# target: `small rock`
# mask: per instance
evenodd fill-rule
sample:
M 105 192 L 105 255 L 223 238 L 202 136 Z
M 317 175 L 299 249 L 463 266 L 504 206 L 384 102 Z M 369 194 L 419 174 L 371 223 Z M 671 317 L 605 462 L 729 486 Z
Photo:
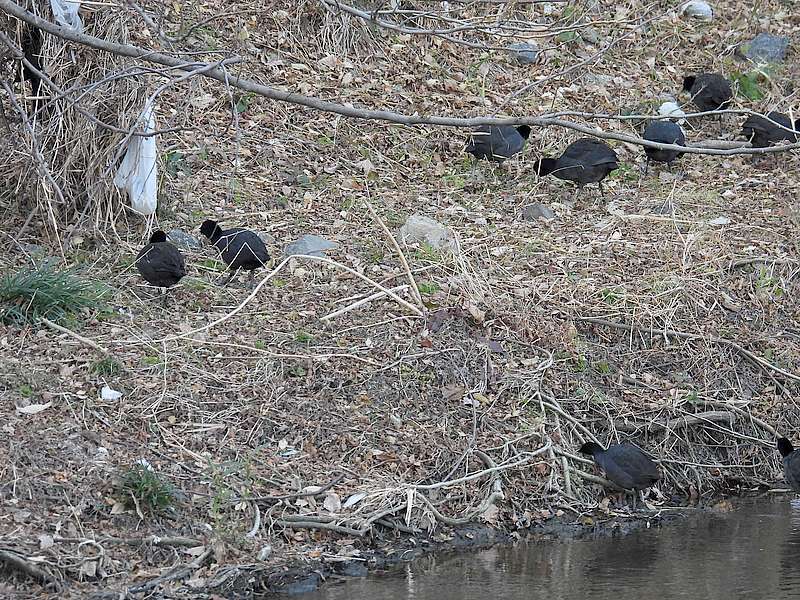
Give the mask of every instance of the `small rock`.
M 516 61 L 522 64 L 531 64 L 536 62 L 538 55 L 538 50 L 537 45 L 526 42 L 518 42 L 509 46 L 509 52 Z
M 587 44 L 597 45 L 601 40 L 599 32 L 593 27 L 587 26 L 580 31 L 580 36 Z
M 681 14 L 703 21 L 711 21 L 713 18 L 713 9 L 708 3 L 701 0 L 692 0 L 685 3 L 681 9 Z
M 168 240 L 180 248 L 187 250 L 199 250 L 203 248 L 203 245 L 198 238 L 179 229 L 172 229 L 167 235 Z
M 259 238 L 263 241 L 265 245 L 270 246 L 275 244 L 275 237 L 268 233 L 256 231 Z
M 682 124 L 686 121 L 681 117 L 685 117 L 685 113 L 676 102 L 669 101 L 663 103 L 659 108 L 659 115 L 674 117 L 678 124 Z
M 38 244 L 34 244 L 22 243 L 20 246 L 24 252 L 28 254 L 33 258 L 37 258 L 45 255 L 46 251 L 44 247 Z
M 556 216 L 554 212 L 546 205 L 537 202 L 526 206 L 522 209 L 521 214 L 523 220 L 533 221 L 541 219 L 550 220 L 554 219 Z
M 270 545 L 266 545 L 260 549 L 258 553 L 257 557 L 259 561 L 263 562 L 268 560 L 272 553 L 272 548 Z
M 585 80 L 587 83 L 600 85 L 603 86 L 607 85 L 613 82 L 614 77 L 610 75 L 590 73 L 585 74 Z
M 327 240 L 324 238 L 311 234 L 306 234 L 299 239 L 287 245 L 284 250 L 284 256 L 303 255 L 307 255 L 321 257 L 325 256 L 325 250 L 338 248 L 338 244 Z
M 425 216 L 416 214 L 409 216 L 405 223 L 400 229 L 400 234 L 404 241 L 421 242 L 425 242 L 436 248 L 443 248 L 449 246 L 453 243 L 453 238 L 449 230 L 443 225 L 437 221 Z
M 782 62 L 785 58 L 789 44 L 789 37 L 777 36 L 767 33 L 759 33 L 752 41 L 741 44 L 737 50 L 738 53 L 756 63 L 773 63 Z

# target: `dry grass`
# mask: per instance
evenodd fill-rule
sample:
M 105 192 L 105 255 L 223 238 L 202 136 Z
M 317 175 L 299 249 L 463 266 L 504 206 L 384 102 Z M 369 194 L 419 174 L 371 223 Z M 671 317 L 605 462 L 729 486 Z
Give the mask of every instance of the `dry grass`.
M 624 166 L 610 179 L 604 202 L 592 188 L 577 196 L 558 180 L 538 180 L 525 168 L 534 154 L 555 152 L 565 143 L 563 131 L 537 131 L 526 153 L 503 173 L 464 160 L 462 132 L 349 121 L 228 91 L 199 78 L 163 95 L 158 111 L 166 126 L 191 125 L 196 130 L 167 135 L 159 144 L 166 155 L 158 226 L 196 231 L 205 216 L 262 230 L 273 236 L 272 255 L 305 232 L 339 242 L 330 258 L 389 288 L 407 284 L 404 265 L 363 203 L 368 185 L 375 211 L 394 234 L 408 215 L 420 212 L 451 226 L 459 242 L 457 254 L 412 245 L 401 247 L 426 304 L 426 318 L 385 296 L 325 324 L 320 318 L 376 292 L 371 284 L 338 267 L 311 261 L 274 262 L 257 293 L 213 286 L 216 265 L 205 252 L 187 253 L 191 271 L 165 310 L 129 266 L 146 233 L 138 219 L 116 220 L 121 210 L 109 194 L 91 228 L 82 220 L 63 255 L 117 289 L 114 315 L 85 320 L 76 331 L 111 351 L 121 371 L 73 337 L 44 330 L 1 328 L 4 450 L 0 494 L 10 509 L 0 524 L 1 539 L 25 556 L 47 551 L 52 575 L 67 579 L 74 593 L 134 585 L 153 578 L 182 555 L 188 537 L 213 550 L 214 562 L 197 571 L 212 592 L 229 565 L 249 562 L 267 542 L 275 550 L 264 571 L 297 557 L 349 556 L 371 545 L 368 528 L 430 531 L 468 517 L 507 527 L 523 526 L 561 511 L 583 513 L 599 499 L 591 464 L 574 454 L 583 439 L 632 439 L 661 459 L 665 478 L 651 502 L 753 488 L 780 478 L 773 433 L 796 434 L 798 348 L 796 156 L 766 159 L 758 166 L 743 158 L 683 157 L 684 178 L 656 171 L 640 177 L 641 149 L 616 145 Z M 468 114 L 487 113 L 518 87 L 592 50 L 569 43 L 536 66 L 520 68 L 500 54 L 487 53 L 488 71 L 480 73 L 481 51 L 363 28 L 358 35 L 313 4 L 306 20 L 276 11 L 250 16 L 241 2 L 241 14 L 196 30 L 186 43 L 193 48 L 230 47 L 252 59 L 241 69 L 259 80 L 315 94 L 411 111 Z M 619 44 L 592 73 L 614 77 L 604 84 L 577 72 L 511 104 L 515 115 L 573 108 L 614 112 L 658 103 L 661 92 L 676 92 L 684 69 L 743 69 L 724 49 L 756 32 L 733 2 L 720 2 L 719 31 L 668 18 L 654 22 L 646 35 Z M 118 504 L 114 481 L 144 457 L 177 492 L 172 510 L 148 516 Z M 109 136 L 79 149 L 96 185 L 102 187 L 101 165 L 121 137 Z M 134 550 L 118 541 L 151 535 L 180 537 L 185 543 Z M 552 222 L 524 222 L 516 217 L 530 202 L 544 202 L 557 213 Z M 118 81 L 120 98 L 145 97 L 148 79 Z M 198 22 L 218 10 L 205 2 L 191 15 L 166 14 L 167 23 Z M 153 43 L 130 15 L 118 25 L 134 44 Z M 47 235 L 49 220 L 39 212 L 20 243 Z M 788 65 L 773 74 L 769 90 L 785 90 L 795 74 Z M 76 115 L 62 122 L 56 147 L 74 143 Z M 717 123 L 700 123 L 690 139 L 715 137 Z M 106 384 L 124 394 L 120 401 L 103 401 L 98 392 Z M 37 415 L 19 413 L 14 406 L 51 403 Z M 13 236 L 28 214 L 22 210 L 5 225 Z M 106 550 L 102 558 L 78 543 L 89 538 Z M 792 19 L 775 19 L 774 32 L 792 32 Z M 15 250 L 3 260 L 16 267 L 28 260 Z M 39 550 L 42 532 L 57 538 L 55 545 Z M 136 114 L 137 103 L 126 100 L 123 122 Z M 760 11 L 775 15 L 786 9 L 774 1 Z M 94 79 L 120 66 L 98 64 Z M 700 422 L 688 425 L 680 417 L 700 414 Z

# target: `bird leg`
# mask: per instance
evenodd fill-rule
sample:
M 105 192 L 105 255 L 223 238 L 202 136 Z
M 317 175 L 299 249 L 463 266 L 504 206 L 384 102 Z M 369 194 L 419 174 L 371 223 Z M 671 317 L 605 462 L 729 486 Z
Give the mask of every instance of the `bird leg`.
M 248 278 L 248 285 L 251 289 L 252 288 L 254 287 L 254 283 L 255 269 L 252 269 Z
M 165 309 L 167 305 L 167 296 L 168 290 L 166 287 L 162 287 L 161 289 L 160 287 L 161 295 L 162 305 Z
M 605 195 L 604 190 L 602 185 L 602 181 L 599 181 L 598 184 L 601 197 L 605 197 Z

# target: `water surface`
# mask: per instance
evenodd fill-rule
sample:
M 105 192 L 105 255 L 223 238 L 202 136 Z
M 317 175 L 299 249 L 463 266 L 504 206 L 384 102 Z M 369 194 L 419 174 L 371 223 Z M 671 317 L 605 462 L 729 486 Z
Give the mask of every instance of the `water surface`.
M 730 512 L 692 515 L 679 523 L 611 538 L 522 544 L 514 547 L 499 547 L 471 554 L 427 557 L 401 567 L 396 572 L 328 584 L 315 593 L 302 596 L 303 600 L 636 600 L 690 599 L 695 600 L 780 600 L 800 597 L 800 503 L 781 497 L 771 500 L 745 501 Z

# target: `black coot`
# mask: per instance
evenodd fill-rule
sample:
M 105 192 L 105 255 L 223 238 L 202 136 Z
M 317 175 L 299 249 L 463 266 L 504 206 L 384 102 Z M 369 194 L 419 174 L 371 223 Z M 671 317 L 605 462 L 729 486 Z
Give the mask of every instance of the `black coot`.
M 636 446 L 628 442 L 611 446 L 607 449 L 594 442 L 585 442 L 578 452 L 593 456 L 595 463 L 603 469 L 608 479 L 623 489 L 637 492 L 653 485 L 660 480 L 661 475 L 656 464 L 646 453 Z
M 264 243 L 258 235 L 252 231 L 239 227 L 223 230 L 216 221 L 207 220 L 202 223 L 200 230 L 203 235 L 207 237 L 220 253 L 223 261 L 229 266 L 230 274 L 222 285 L 227 285 L 239 269 L 250 271 L 249 281 L 252 282 L 256 270 L 266 264 L 270 258 Z
M 730 106 L 733 96 L 731 83 L 721 75 L 714 73 L 701 73 L 693 76 L 686 76 L 683 81 L 683 89 L 690 94 L 696 107 L 702 112 L 726 109 Z
M 180 251 L 174 245 L 167 241 L 166 234 L 159 229 L 150 236 L 149 243 L 139 251 L 135 264 L 142 277 L 151 285 L 163 288 L 168 288 L 177 284 L 186 274 L 186 270 L 184 258 Z M 167 295 L 163 295 L 164 303 Z
M 777 440 L 777 447 L 783 459 L 785 480 L 793 491 L 800 493 L 800 450 L 795 450 L 791 442 L 786 438 L 782 437 Z
M 588 183 L 598 182 L 601 194 L 603 194 L 602 180 L 611 172 L 618 168 L 618 157 L 612 148 L 602 141 L 594 138 L 581 138 L 569 145 L 560 158 L 543 158 L 534 162 L 534 169 L 539 176 L 552 175 L 560 179 L 575 182 L 581 188 Z
M 467 145 L 465 151 L 479 160 L 484 159 L 501 163 L 512 156 L 522 151 L 531 131 L 530 127 L 526 125 L 516 126 L 481 126 L 477 131 L 473 132 Z
M 685 136 L 680 126 L 673 122 L 660 120 L 661 121 L 651 121 L 644 131 L 643 138 L 648 141 L 685 146 L 686 144 Z M 647 157 L 647 170 L 651 160 L 657 162 L 666 163 L 671 169 L 671 163 L 684 153 L 676 150 L 660 149 L 645 146 L 644 151 Z
M 726 109 L 731 105 L 733 94 L 730 82 L 721 75 L 714 73 L 701 73 L 696 75 L 683 77 L 683 89 L 691 95 L 693 103 L 702 112 Z M 720 134 L 722 134 L 722 115 L 719 115 Z
M 798 141 L 797 131 L 800 130 L 800 119 L 795 121 L 794 127 L 788 115 L 773 111 L 767 114 L 765 118 L 758 115 L 750 115 L 744 123 L 742 129 L 744 137 L 750 141 L 752 146 L 756 148 L 765 148 L 784 140 L 793 143 Z

